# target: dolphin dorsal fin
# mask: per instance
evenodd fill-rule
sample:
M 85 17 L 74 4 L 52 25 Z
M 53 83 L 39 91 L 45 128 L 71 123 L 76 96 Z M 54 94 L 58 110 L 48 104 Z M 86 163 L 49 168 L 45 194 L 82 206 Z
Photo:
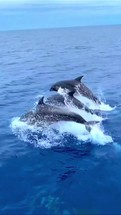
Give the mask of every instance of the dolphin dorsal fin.
M 75 92 L 73 91 L 72 91 L 68 92 L 69 97 L 70 95 L 72 98 Z
M 44 104 L 44 96 L 40 98 L 38 102 L 38 105 L 40 105 Z
M 81 82 L 81 80 L 83 77 L 84 76 L 80 76 L 74 79 L 77 80 L 75 81 Z

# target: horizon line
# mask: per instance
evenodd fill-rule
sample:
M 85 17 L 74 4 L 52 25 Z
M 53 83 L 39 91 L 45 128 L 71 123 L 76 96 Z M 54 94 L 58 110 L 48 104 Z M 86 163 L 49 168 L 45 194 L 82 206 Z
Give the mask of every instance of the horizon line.
M 90 25 L 92 24 L 88 25 L 83 25 L 77 26 L 79 25 L 75 26 L 68 26 L 60 27 L 62 26 L 56 27 L 44 27 L 40 28 L 42 27 L 38 28 L 29 28 L 23 29 L 25 28 L 21 29 L 12 29 L 4 30 L 0 30 L 0 33 L 4 32 L 8 32 L 21 31 L 26 31 L 41 30 L 52 30 L 59 29 L 74 28 L 85 28 L 90 27 L 88 28 L 93 27 L 101 27 L 110 26 L 108 27 L 113 26 L 113 27 L 116 26 L 121 26 L 121 24 L 112 24 L 108 23 L 110 24 L 101 24 L 97 25 L 99 24 Z

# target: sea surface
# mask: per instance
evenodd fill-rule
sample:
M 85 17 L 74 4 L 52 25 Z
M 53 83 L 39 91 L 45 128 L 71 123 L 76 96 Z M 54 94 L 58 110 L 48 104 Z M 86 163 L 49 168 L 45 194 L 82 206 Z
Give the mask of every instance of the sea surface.
M 0 137 L 0 214 L 25 215 L 37 214 L 46 215 L 90 215 L 121 214 L 121 26 L 103 26 L 101 27 L 86 27 L 74 28 L 16 31 L 0 32 Z M 94 126 L 91 133 L 86 133 L 83 126 L 73 122 L 61 123 L 57 123 L 54 128 L 48 126 L 44 128 L 40 128 L 32 127 L 20 122 L 19 117 L 35 107 L 40 97 L 43 96 L 46 98 L 53 94 L 49 90 L 52 84 L 59 80 L 68 79 L 73 79 L 81 75 L 84 75 L 83 82 L 102 100 L 102 122 L 98 125 Z

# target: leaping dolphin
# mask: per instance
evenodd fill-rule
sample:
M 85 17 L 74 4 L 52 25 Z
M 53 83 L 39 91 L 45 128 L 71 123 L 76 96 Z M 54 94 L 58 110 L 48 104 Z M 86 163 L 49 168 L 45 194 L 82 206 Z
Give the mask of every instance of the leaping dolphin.
M 93 114 L 91 115 L 95 114 L 99 115 L 99 111 L 97 110 L 92 110 L 90 109 L 84 104 L 76 98 L 74 96 L 74 92 L 75 94 L 74 90 L 72 93 L 71 91 L 69 92 L 64 96 L 59 94 L 55 95 L 51 95 L 53 96 L 47 98 L 46 102 L 49 104 L 50 104 L 60 107 L 64 107 L 65 105 L 67 106 L 69 105 L 70 107 L 70 104 L 74 105 L 75 107 L 81 110 L 83 110 L 87 112 L 88 113 Z
M 101 104 L 100 100 L 96 97 L 90 89 L 83 83 L 81 81 L 83 77 L 84 76 L 80 76 L 75 79 L 71 80 L 65 80 L 57 82 L 53 85 L 52 86 L 50 89 L 50 91 L 58 91 L 60 87 L 61 88 L 64 89 L 68 89 L 68 90 L 73 92 L 74 91 L 81 94 L 82 96 L 86 97 L 91 100 L 98 104 Z
M 97 123 L 99 122 L 94 121 L 88 122 L 79 115 L 73 112 L 69 112 L 69 111 L 52 106 L 48 104 L 44 103 L 44 97 L 42 97 L 39 101 L 35 111 L 31 111 L 21 117 L 20 120 L 27 123 L 27 124 L 31 125 L 35 124 L 36 126 L 40 126 L 44 123 L 42 122 L 46 122 L 50 124 L 51 124 L 55 122 L 64 121 L 72 121 L 77 123 L 84 124 L 87 130 L 89 131 L 91 130 L 90 125 L 92 125 Z

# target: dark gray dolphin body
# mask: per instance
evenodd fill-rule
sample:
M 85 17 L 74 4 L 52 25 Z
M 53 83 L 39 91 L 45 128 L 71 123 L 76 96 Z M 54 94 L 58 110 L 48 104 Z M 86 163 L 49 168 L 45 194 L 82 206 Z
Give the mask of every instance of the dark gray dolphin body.
M 52 105 L 59 107 L 64 107 L 65 106 L 64 97 L 62 95 L 58 94 L 54 95 L 53 95 L 47 98 L 46 103 Z
M 75 113 L 66 111 L 50 105 L 49 104 L 45 104 L 43 100 L 44 98 L 43 96 L 39 101 L 37 106 L 35 112 L 30 112 L 21 117 L 20 121 L 28 121 L 29 124 L 33 124 L 38 123 L 39 126 L 39 122 L 44 121 L 54 123 L 52 122 L 65 121 L 73 121 L 78 123 L 82 123 L 83 124 L 87 122 L 79 115 Z
M 71 80 L 65 80 L 57 82 L 53 85 L 52 86 L 50 89 L 52 91 L 59 91 L 57 90 L 61 87 L 63 89 L 67 89 L 72 92 L 74 91 L 81 94 L 82 96 L 86 97 L 91 100 L 98 104 L 102 103 L 99 100 L 92 92 L 85 84 L 81 82 L 81 80 L 83 77 L 84 76 L 80 76 L 75 79 Z
M 51 124 L 55 122 L 62 121 L 71 121 L 76 122 L 82 124 L 84 124 L 88 130 L 89 132 L 90 128 L 89 125 L 91 125 L 96 123 L 98 122 L 88 122 L 79 115 L 73 112 L 68 112 L 68 111 L 57 108 L 48 104 L 45 104 L 43 100 L 44 98 L 43 96 L 39 101 L 37 106 L 35 112 L 33 112 L 31 111 L 24 115 L 20 118 L 21 121 L 26 122 L 31 125 L 34 124 L 38 125 L 36 126 L 41 126 L 43 123 L 44 122 L 50 123 Z

